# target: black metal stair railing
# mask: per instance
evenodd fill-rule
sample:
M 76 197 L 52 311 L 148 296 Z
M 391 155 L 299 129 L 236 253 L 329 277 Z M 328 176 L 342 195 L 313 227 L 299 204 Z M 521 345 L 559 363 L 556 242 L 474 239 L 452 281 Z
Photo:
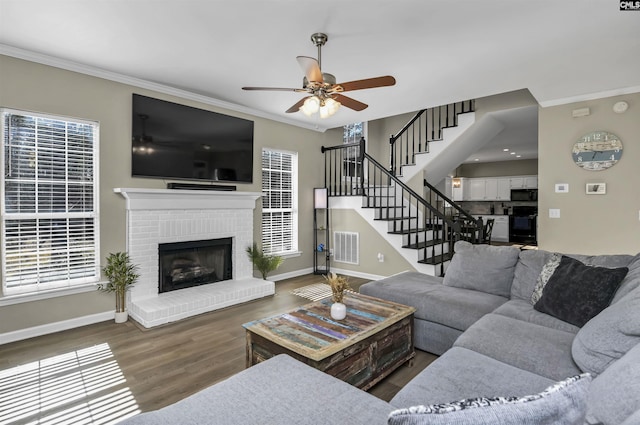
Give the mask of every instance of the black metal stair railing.
M 325 158 L 325 186 L 330 197 L 339 196 L 363 196 L 362 208 L 375 208 L 375 220 L 388 221 L 388 233 L 403 235 L 403 247 L 418 250 L 417 258 L 419 262 L 436 266 L 439 274 L 444 274 L 444 263 L 452 256 L 454 242 L 463 239 L 476 243 L 482 238 L 482 219 L 477 220 L 432 186 L 427 184 L 427 200 L 400 180 L 382 165 L 365 152 L 364 138 L 358 143 L 321 148 Z
M 475 111 L 475 100 L 468 100 L 451 104 L 420 110 L 397 134 L 390 136 L 390 172 L 394 175 L 398 175 L 402 166 L 414 164 L 416 153 L 429 153 L 429 144 L 434 141 L 442 140 L 443 129 L 457 126 L 459 114 Z

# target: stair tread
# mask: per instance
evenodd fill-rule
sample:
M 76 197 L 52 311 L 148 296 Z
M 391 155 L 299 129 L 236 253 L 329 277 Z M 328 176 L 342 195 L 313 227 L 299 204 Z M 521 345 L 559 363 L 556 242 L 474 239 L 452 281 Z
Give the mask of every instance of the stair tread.
M 449 254 L 441 254 L 443 255 L 439 255 L 422 260 L 419 260 L 418 263 L 433 265 L 437 265 L 447 261 L 451 259 L 451 255 Z
M 444 243 L 444 240 L 440 239 L 436 239 L 438 240 L 431 240 L 402 246 L 402 248 L 415 249 L 421 249 L 426 247 L 430 247 L 436 245 Z

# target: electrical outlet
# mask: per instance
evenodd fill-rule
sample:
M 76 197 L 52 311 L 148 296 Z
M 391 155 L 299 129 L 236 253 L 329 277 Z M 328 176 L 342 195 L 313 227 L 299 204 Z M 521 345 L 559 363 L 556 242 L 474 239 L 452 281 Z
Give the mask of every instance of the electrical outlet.
M 560 209 L 549 209 L 549 218 L 560 218 Z

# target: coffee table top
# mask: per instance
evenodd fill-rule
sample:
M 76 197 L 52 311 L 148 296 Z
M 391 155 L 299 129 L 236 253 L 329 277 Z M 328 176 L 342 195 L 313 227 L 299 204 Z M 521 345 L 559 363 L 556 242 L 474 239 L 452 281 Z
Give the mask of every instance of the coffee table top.
M 290 350 L 315 361 L 319 361 L 396 323 L 414 312 L 415 308 L 376 298 L 352 292 L 345 292 L 343 302 L 347 308 L 347 315 L 345 319 L 338 321 L 331 318 L 330 309 L 332 302 L 330 297 L 319 301 L 304 305 L 288 312 L 274 316 L 243 324 L 244 328 L 248 331 L 261 336 Z

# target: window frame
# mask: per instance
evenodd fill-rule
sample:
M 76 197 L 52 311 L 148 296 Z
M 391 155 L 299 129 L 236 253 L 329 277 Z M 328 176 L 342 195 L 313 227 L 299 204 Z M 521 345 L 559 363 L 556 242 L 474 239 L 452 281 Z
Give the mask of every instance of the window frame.
M 0 196 L 2 200 L 2 205 L 0 209 L 0 248 L 2 256 L 0 268 L 2 274 L 0 286 L 1 290 L 0 301 L 18 298 L 40 299 L 58 296 L 68 293 L 75 293 L 93 289 L 100 280 L 100 261 L 99 164 L 100 124 L 95 121 L 60 115 L 43 113 L 7 108 L 0 108 L 0 136 L 2 137 L 0 151 L 0 167 L 3 171 L 0 177 Z M 51 179 L 56 183 L 63 182 L 65 186 L 64 193 L 65 206 L 63 212 L 50 211 L 46 212 L 7 212 L 5 199 L 6 193 L 6 152 L 9 135 L 6 128 L 6 115 L 19 115 L 35 119 L 63 122 L 66 128 L 71 124 L 90 126 L 92 135 L 91 159 L 92 175 L 88 183 L 92 188 L 91 201 L 91 211 L 84 211 L 76 212 L 70 211 L 67 202 L 70 194 L 69 185 L 69 168 L 65 166 L 64 180 Z M 92 234 L 88 246 L 92 246 L 93 252 L 92 259 L 87 266 L 87 270 L 92 270 L 89 275 L 75 278 L 69 277 L 44 282 L 37 278 L 35 282 L 16 286 L 8 286 L 7 277 L 7 222 L 14 220 L 50 220 L 59 219 L 63 220 L 91 218 L 93 224 L 88 228 Z M 72 153 L 66 150 L 68 138 L 65 134 L 65 145 L 64 158 L 66 162 Z M 74 268 L 68 258 L 62 269 L 68 272 Z M 43 184 L 37 175 L 32 180 L 37 194 L 38 185 Z M 74 228 L 67 222 L 65 229 L 67 233 Z M 35 150 L 39 148 L 37 138 L 34 138 Z M 39 265 L 35 269 L 40 273 L 43 267 Z M 69 254 L 69 246 L 65 244 L 65 248 Z M 70 240 L 66 236 L 65 241 Z M 38 246 L 36 253 L 40 250 Z
M 262 199 L 261 224 L 261 238 L 263 253 L 271 255 L 277 255 L 285 257 L 300 256 L 299 245 L 299 228 L 298 223 L 299 219 L 298 200 L 298 182 L 299 178 L 298 159 L 298 152 L 291 151 L 280 149 L 264 147 L 261 152 L 261 185 L 263 195 Z M 269 196 L 271 189 L 265 187 L 265 182 L 262 175 L 265 171 L 263 164 L 264 156 L 266 152 L 290 155 L 292 165 L 291 176 L 291 208 L 265 208 L 264 203 L 264 199 Z M 291 249 L 286 251 L 272 251 L 264 243 L 266 236 L 271 235 L 275 233 L 269 224 L 268 228 L 264 219 L 264 215 L 270 213 L 286 212 L 291 211 L 291 223 L 292 229 L 291 242 Z M 275 171 L 270 168 L 269 171 Z M 268 234 L 264 233 L 268 230 Z

